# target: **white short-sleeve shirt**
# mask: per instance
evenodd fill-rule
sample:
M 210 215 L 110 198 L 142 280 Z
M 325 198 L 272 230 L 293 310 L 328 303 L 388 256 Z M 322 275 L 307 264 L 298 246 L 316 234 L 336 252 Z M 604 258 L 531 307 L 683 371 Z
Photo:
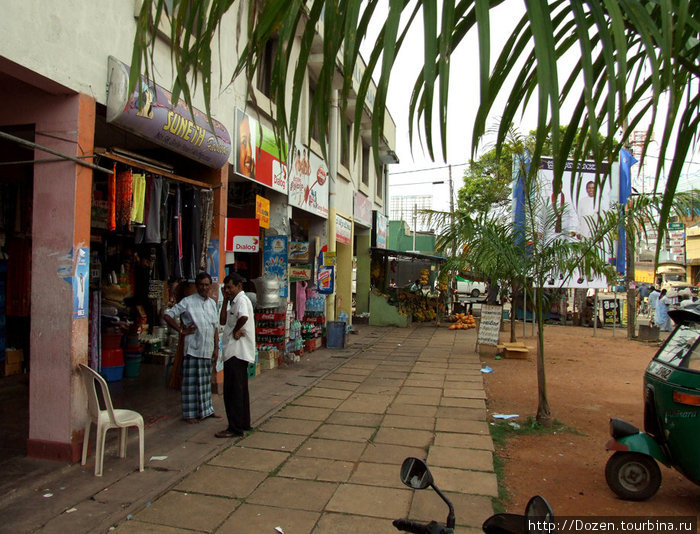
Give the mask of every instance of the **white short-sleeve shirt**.
M 193 323 L 198 329 L 193 333 L 185 336 L 184 344 L 184 351 L 186 355 L 201 358 L 211 358 L 214 350 L 214 333 L 218 326 L 218 313 L 216 301 L 208 297 L 202 298 L 197 292 L 184 298 L 164 313 L 175 319 L 181 318 L 185 326 L 189 328 Z
M 229 306 L 226 323 L 224 327 L 223 336 L 223 360 L 225 361 L 233 357 L 251 363 L 255 363 L 255 332 L 254 315 L 252 303 L 242 290 L 236 296 Z M 241 329 L 242 336 L 236 340 L 233 336 L 233 330 L 240 317 L 249 317 Z

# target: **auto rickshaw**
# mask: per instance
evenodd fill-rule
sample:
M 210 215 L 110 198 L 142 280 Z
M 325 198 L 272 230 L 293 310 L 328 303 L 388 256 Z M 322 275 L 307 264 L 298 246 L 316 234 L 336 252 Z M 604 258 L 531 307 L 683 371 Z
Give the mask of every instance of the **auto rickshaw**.
M 647 367 L 644 378 L 644 432 L 620 419 L 611 419 L 610 424 L 611 439 L 605 447 L 615 452 L 608 460 L 605 470 L 606 480 L 610 488 L 622 499 L 641 501 L 649 498 L 657 492 L 661 482 L 661 474 L 657 461 L 678 471 L 695 484 L 700 484 L 700 376 L 700 304 L 669 310 L 669 314 L 677 325 Z

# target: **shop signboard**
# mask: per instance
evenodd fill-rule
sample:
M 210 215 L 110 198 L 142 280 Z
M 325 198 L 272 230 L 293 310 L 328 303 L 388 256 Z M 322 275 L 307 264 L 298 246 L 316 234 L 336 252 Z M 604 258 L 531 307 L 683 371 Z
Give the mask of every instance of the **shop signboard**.
M 377 248 L 386 249 L 387 245 L 388 223 L 388 217 L 374 210 L 374 223 L 372 233 L 372 245 Z
M 226 234 L 225 251 L 257 253 L 259 250 L 259 221 L 256 219 L 232 218 L 226 218 Z
M 368 227 L 372 227 L 372 202 L 363 194 L 359 192 L 356 192 L 354 198 L 354 208 L 353 212 L 354 222 L 363 226 Z
M 332 294 L 334 291 L 334 271 L 335 267 L 332 265 L 325 265 L 320 267 L 319 266 L 317 277 L 317 289 L 318 293 L 323 294 Z
M 309 264 L 304 264 L 302 265 L 290 265 L 289 270 L 289 279 L 290 283 L 292 282 L 307 281 L 311 280 L 312 272 L 312 266 Z
M 681 239 L 670 239 L 669 242 L 670 247 L 681 247 L 685 246 L 685 241 Z
M 604 324 L 621 324 L 621 303 L 620 299 L 602 299 L 602 306 L 604 318 Z
M 477 343 L 480 344 L 497 346 L 499 342 L 500 329 L 502 317 L 502 307 L 497 305 L 489 305 L 483 304 L 481 308 L 481 317 L 477 337 Z
M 110 55 L 108 61 L 109 80 L 107 99 L 107 122 L 112 123 L 162 146 L 217 170 L 227 163 L 231 152 L 231 139 L 229 133 L 223 124 L 213 119 L 210 122 L 205 113 L 195 108 L 191 112 L 182 99 L 175 104 L 171 103 L 172 96 L 170 92 L 143 77 L 139 80 L 133 93 L 128 93 L 130 68 Z
M 264 256 L 263 275 L 266 277 L 273 277 L 277 279 L 279 283 L 279 296 L 284 298 L 288 297 L 288 239 L 286 235 L 278 236 L 266 236 L 264 239 Z
M 236 148 L 234 156 L 234 171 L 240 175 L 286 195 L 288 191 L 288 172 L 284 155 L 285 149 L 281 153 L 278 141 L 273 131 L 240 109 L 235 109 L 236 137 Z
M 293 263 L 307 263 L 311 260 L 310 251 L 310 242 L 305 242 L 294 241 L 290 242 L 289 249 L 289 261 Z
M 684 228 L 684 223 L 680 222 L 669 222 L 668 225 L 668 230 L 683 230 Z
M 328 203 L 329 195 L 328 170 L 325 161 L 302 145 L 296 144 L 289 159 L 291 163 L 289 170 L 289 204 L 306 211 L 327 219 L 329 212 Z
M 261 228 L 269 228 L 270 218 L 270 200 L 260 196 L 256 194 L 256 219 L 258 219 Z
M 336 241 L 343 244 L 347 245 L 351 245 L 352 241 L 351 239 L 352 233 L 352 222 L 349 220 L 337 214 L 336 215 Z

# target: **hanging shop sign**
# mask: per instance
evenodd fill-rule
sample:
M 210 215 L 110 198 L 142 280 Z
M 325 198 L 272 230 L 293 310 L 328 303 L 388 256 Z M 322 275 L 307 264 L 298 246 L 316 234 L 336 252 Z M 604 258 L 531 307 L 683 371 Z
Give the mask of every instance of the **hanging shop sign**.
M 274 132 L 240 109 L 236 109 L 234 118 L 236 126 L 236 151 L 234 159 L 234 171 L 238 174 L 287 195 L 288 191 L 288 171 L 285 161 L 286 145 L 282 144 L 282 152 Z
M 336 215 L 336 241 L 343 244 L 347 245 L 351 245 L 352 241 L 352 222 L 349 220 L 337 214 Z
M 225 250 L 235 252 L 244 252 L 257 253 L 259 250 L 259 221 L 256 219 L 226 218 L 226 235 Z
M 356 192 L 354 198 L 354 206 L 353 215 L 355 224 L 360 224 L 366 227 L 372 227 L 372 202 L 363 194 L 359 192 Z
M 74 319 L 87 317 L 89 293 L 87 290 L 89 282 L 90 264 L 90 252 L 88 248 L 79 248 L 76 255 L 74 276 L 72 277 L 73 295 L 73 317 Z
M 374 217 L 372 233 L 372 246 L 379 248 L 386 249 L 387 247 L 388 221 L 387 217 L 377 211 L 373 212 Z
M 307 263 L 311 260 L 310 251 L 310 242 L 294 242 L 290 242 L 289 249 L 289 261 L 295 263 Z
M 279 283 L 279 296 L 286 298 L 288 295 L 288 246 L 287 248 L 288 239 L 286 235 L 278 236 L 266 236 L 264 239 L 264 260 L 263 273 L 265 277 L 269 277 L 276 278 Z
M 289 168 L 289 204 L 296 207 L 327 219 L 329 211 L 328 206 L 329 191 L 328 180 L 328 170 L 324 160 L 317 156 L 303 145 L 296 144 L 288 160 L 292 163 Z
M 258 219 L 260 227 L 266 229 L 270 227 L 270 200 L 260 196 L 256 194 L 256 219 Z
M 220 168 L 227 163 L 231 152 L 231 138 L 225 126 L 217 120 L 207 120 L 206 114 L 195 108 L 190 111 L 183 100 L 171 104 L 172 95 L 162 87 L 141 77 L 134 92 L 128 93 L 130 68 L 110 55 L 108 62 L 109 81 L 107 99 L 107 122 L 112 123 L 162 146 L 212 168 Z
M 219 284 L 219 239 L 210 239 L 207 250 L 207 257 L 206 268 L 212 279 L 212 283 Z
M 312 272 L 312 267 L 309 263 L 304 265 L 291 265 L 289 268 L 289 281 L 292 282 L 307 281 L 311 280 Z
M 332 294 L 334 291 L 334 272 L 335 266 L 330 265 L 319 267 L 317 277 L 317 289 L 318 293 L 323 294 Z
M 329 266 L 337 264 L 337 256 L 335 251 L 331 252 L 332 251 L 323 251 L 320 255 L 321 259 L 320 263 L 324 266 Z

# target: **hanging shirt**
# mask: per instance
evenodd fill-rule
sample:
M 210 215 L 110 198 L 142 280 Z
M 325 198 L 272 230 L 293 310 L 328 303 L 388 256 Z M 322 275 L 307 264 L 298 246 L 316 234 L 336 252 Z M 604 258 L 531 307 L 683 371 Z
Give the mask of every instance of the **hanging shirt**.
M 254 316 L 252 304 L 250 300 L 244 292 L 240 291 L 230 304 L 223 333 L 223 362 L 233 357 L 251 363 L 255 363 L 255 333 Z M 247 317 L 248 319 L 242 327 L 240 331 L 242 334 L 239 339 L 234 339 L 233 331 L 238 321 L 241 317 Z
M 146 189 L 146 179 L 144 174 L 133 174 L 133 196 L 131 216 L 131 221 L 138 224 L 143 224 L 144 216 L 145 199 Z
M 211 358 L 214 350 L 214 334 L 218 326 L 219 315 L 216 302 L 209 297 L 203 298 L 197 293 L 185 297 L 164 313 L 175 319 L 180 318 L 186 328 L 194 324 L 198 329 L 193 333 L 185 336 L 184 351 L 186 355 L 201 358 Z

